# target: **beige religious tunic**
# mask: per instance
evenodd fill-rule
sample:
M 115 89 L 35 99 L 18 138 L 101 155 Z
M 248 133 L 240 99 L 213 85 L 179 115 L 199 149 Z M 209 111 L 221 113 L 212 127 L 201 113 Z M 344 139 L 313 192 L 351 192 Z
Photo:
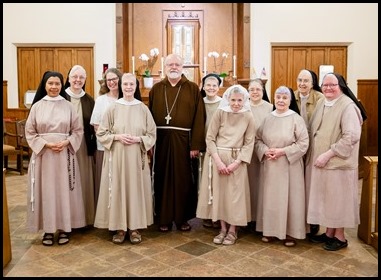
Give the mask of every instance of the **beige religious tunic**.
M 340 228 L 344 227 L 353 228 L 357 226 L 360 222 L 359 213 L 358 190 L 358 166 L 359 146 L 361 134 L 362 117 L 360 111 L 353 101 L 347 96 L 342 94 L 332 106 L 326 106 L 323 98 L 318 104 L 310 122 L 310 137 L 311 145 L 307 156 L 306 165 L 307 205 L 307 222 L 311 224 L 318 224 L 332 228 Z M 330 149 L 337 155 L 332 157 L 323 168 L 318 168 L 313 165 L 317 157 Z
M 47 233 L 55 233 L 58 229 L 67 232 L 71 232 L 72 228 L 78 228 L 86 226 L 85 213 L 82 195 L 81 176 L 78 165 L 78 161 L 75 153 L 79 149 L 83 135 L 83 129 L 80 123 L 79 117 L 71 103 L 60 96 L 53 98 L 46 96 L 32 106 L 26 122 L 25 132 L 27 141 L 33 152 L 31 158 L 28 169 L 27 202 L 27 229 L 33 233 L 42 230 Z M 44 147 L 47 142 L 58 142 L 67 139 L 71 143 L 60 152 L 55 152 L 48 148 Z
M 107 228 L 110 230 L 132 230 L 146 228 L 153 223 L 153 193 L 151 187 L 151 181 L 150 170 L 148 162 L 147 151 L 154 146 L 156 138 L 156 126 L 148 107 L 143 103 L 135 99 L 135 101 L 128 103 L 121 98 L 106 109 L 100 125 L 97 131 L 97 135 L 98 139 L 105 149 L 99 196 L 98 201 L 94 226 L 100 228 Z M 126 134 L 141 137 L 141 143 L 137 143 L 129 145 L 125 145 L 114 139 L 116 134 Z
M 197 208 L 196 217 L 204 219 L 211 219 L 214 221 L 223 220 L 230 224 L 240 226 L 246 226 L 249 221 L 251 221 L 250 194 L 247 170 L 247 166 L 250 162 L 253 152 L 255 136 L 255 122 L 252 113 L 248 111 L 240 113 L 225 112 L 219 108 L 214 114 L 210 122 L 206 138 L 207 148 L 204 162 Z M 227 175 L 219 175 L 217 167 L 211 155 L 217 152 L 222 160 L 227 166 L 237 159 L 242 161 L 238 168 L 233 174 Z
M 257 137 L 255 145 L 255 149 L 258 157 L 263 164 L 263 168 L 261 169 L 259 195 L 258 199 L 264 204 L 257 209 L 257 213 L 256 230 L 263 232 L 263 236 L 272 236 L 283 240 L 288 235 L 297 239 L 304 239 L 306 234 L 305 184 L 304 179 L 304 165 L 303 156 L 307 151 L 309 143 L 308 132 L 303 118 L 292 110 L 289 110 L 282 114 L 277 114 L 275 110 L 267 116 L 257 131 Z M 264 154 L 270 148 L 284 148 L 286 154 L 275 160 L 266 160 Z

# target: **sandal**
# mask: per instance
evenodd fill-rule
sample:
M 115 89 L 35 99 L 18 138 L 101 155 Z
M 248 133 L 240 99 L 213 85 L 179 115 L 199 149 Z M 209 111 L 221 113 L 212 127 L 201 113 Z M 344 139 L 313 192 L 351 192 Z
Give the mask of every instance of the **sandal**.
M 45 233 L 42 240 L 42 244 L 45 246 L 52 246 L 54 243 L 54 234 L 52 233 Z
M 169 226 L 167 225 L 163 225 L 159 226 L 159 231 L 162 232 L 168 232 L 169 230 Z
M 220 231 L 220 233 L 216 236 L 214 237 L 213 242 L 214 243 L 219 245 L 223 243 L 224 239 L 225 238 L 227 234 L 226 231 Z
M 118 233 L 114 235 L 112 239 L 112 242 L 116 244 L 122 244 L 124 242 L 126 234 L 126 232 L 122 230 L 121 230 L 117 232 Z
M 276 238 L 271 236 L 263 236 L 261 240 L 262 240 L 262 242 L 266 243 L 270 243 L 276 240 Z
M 139 244 L 142 240 L 141 235 L 138 230 L 130 230 L 129 234 L 130 242 L 133 244 Z
M 237 240 L 237 236 L 235 232 L 228 232 L 228 233 L 224 239 L 222 243 L 224 245 L 231 245 L 235 244 L 236 240 Z
M 292 247 L 296 246 L 296 241 L 293 239 L 286 238 L 284 241 L 284 246 L 288 247 Z
M 179 229 L 182 231 L 190 231 L 191 230 L 191 226 L 186 222 L 182 224 Z
M 69 243 L 69 233 L 65 232 L 59 232 L 58 237 L 58 245 L 64 245 L 68 243 Z

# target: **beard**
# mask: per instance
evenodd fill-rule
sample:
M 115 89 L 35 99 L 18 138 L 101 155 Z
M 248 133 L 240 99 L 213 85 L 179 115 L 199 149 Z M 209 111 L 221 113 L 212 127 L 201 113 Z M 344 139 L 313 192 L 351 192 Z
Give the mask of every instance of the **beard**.
M 181 72 L 177 72 L 173 71 L 169 73 L 168 76 L 170 79 L 177 79 L 181 77 Z

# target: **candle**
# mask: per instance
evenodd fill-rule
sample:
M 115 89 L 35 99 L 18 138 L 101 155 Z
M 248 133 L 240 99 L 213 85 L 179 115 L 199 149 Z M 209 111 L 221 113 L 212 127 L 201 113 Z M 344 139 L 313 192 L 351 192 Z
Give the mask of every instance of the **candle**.
M 207 58 L 205 55 L 204 60 L 204 68 L 203 73 L 204 71 L 204 77 L 206 75 L 207 71 Z
M 164 77 L 164 57 L 161 57 L 161 77 Z
M 236 55 L 233 55 L 233 78 L 234 78 L 238 77 L 236 75 Z
M 135 58 L 136 57 L 132 56 L 132 74 L 135 74 Z

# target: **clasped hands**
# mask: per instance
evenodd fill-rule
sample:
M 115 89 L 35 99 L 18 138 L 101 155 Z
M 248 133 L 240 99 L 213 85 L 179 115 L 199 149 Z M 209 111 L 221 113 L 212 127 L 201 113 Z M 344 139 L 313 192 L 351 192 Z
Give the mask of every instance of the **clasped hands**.
M 241 162 L 242 161 L 235 160 L 231 163 L 228 165 L 226 165 L 220 158 L 214 159 L 218 170 L 219 174 L 228 175 L 232 174 L 239 166 Z
M 285 155 L 285 153 L 282 148 L 270 148 L 265 152 L 265 156 L 267 160 L 275 160 L 284 155 Z
M 127 145 L 138 143 L 140 143 L 141 140 L 140 137 L 136 136 L 133 136 L 129 134 L 119 134 L 115 136 L 116 140 L 120 141 L 122 144 Z
M 70 143 L 69 140 L 65 139 L 67 140 L 63 140 L 59 142 L 53 143 L 46 143 L 45 145 L 46 147 L 51 149 L 54 152 L 58 152 L 56 153 L 63 151 L 64 148 Z

